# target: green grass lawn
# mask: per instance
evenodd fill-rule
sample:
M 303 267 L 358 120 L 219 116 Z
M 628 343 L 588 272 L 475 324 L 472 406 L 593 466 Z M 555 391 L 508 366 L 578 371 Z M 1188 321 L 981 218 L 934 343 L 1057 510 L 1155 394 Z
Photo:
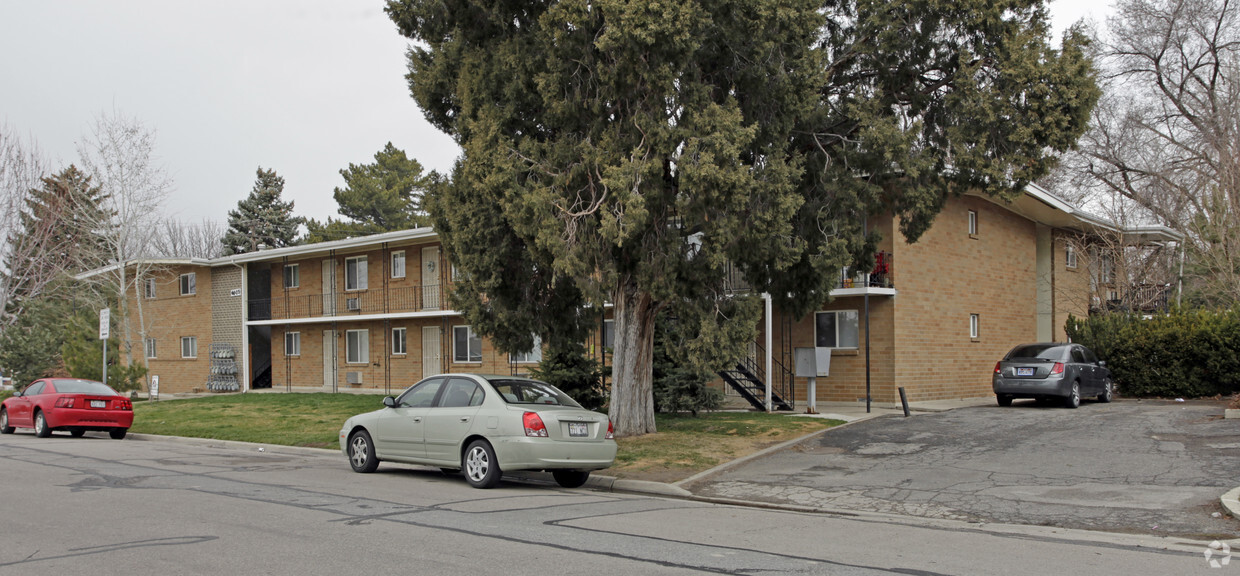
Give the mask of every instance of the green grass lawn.
M 382 408 L 381 396 L 319 393 L 272 394 L 236 394 L 187 399 L 135 403 L 135 421 L 130 431 L 137 433 L 217 439 L 306 447 L 337 448 L 339 427 L 349 416 Z M 753 412 L 712 412 L 697 416 L 660 414 L 656 416 L 659 433 L 633 438 L 620 438 L 616 465 L 606 473 L 622 477 L 666 481 L 674 481 L 787 440 L 840 424 L 840 421 Z

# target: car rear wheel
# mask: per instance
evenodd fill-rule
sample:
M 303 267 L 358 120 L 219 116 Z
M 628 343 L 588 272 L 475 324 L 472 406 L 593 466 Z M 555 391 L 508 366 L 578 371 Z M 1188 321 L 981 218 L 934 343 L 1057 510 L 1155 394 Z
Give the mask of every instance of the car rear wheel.
M 1104 390 L 1097 398 L 1099 402 L 1108 403 L 1113 400 L 1114 388 L 1113 380 L 1108 376 L 1104 381 Z
M 471 486 L 484 489 L 491 488 L 497 485 L 502 475 L 493 449 L 489 443 L 484 440 L 475 440 L 468 447 L 463 457 L 463 468 L 466 479 Z
M 71 430 L 70 435 L 75 438 L 79 438 L 83 436 L 84 436 L 85 432 L 84 430 Z
M 3 409 L 0 409 L 0 434 L 11 434 L 15 431 L 14 427 L 8 425 L 8 417 L 7 410 Z
M 110 437 L 115 440 L 120 440 L 125 438 L 127 434 L 127 428 L 117 428 L 109 431 Z
M 372 440 L 368 433 L 364 430 L 359 430 L 350 437 L 348 443 L 348 455 L 351 466 L 355 472 L 364 473 L 374 472 L 377 468 L 379 461 L 376 457 Z
M 561 487 L 568 488 L 576 488 L 585 484 L 590 475 L 590 471 L 560 470 L 553 470 L 552 474 L 555 480 Z
M 999 406 L 1004 407 L 1008 407 L 1012 405 L 1013 401 L 1013 397 L 1006 395 L 997 395 L 997 401 Z
M 1064 405 L 1066 408 L 1073 409 L 1077 408 L 1080 404 L 1080 389 L 1079 382 L 1073 382 L 1070 393 L 1064 400 Z
M 34 425 L 35 435 L 40 438 L 46 438 L 51 436 L 51 430 L 47 424 L 46 419 L 42 411 L 35 411 Z

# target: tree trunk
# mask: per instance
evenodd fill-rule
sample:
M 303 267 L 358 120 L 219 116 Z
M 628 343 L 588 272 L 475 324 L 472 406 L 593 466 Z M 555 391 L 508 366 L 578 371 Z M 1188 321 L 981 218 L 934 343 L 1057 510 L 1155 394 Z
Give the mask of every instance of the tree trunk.
M 609 413 L 617 437 L 636 436 L 656 432 L 654 412 L 652 377 L 653 361 L 654 306 L 649 294 L 640 290 L 632 277 L 625 276 L 619 281 L 614 300 L 615 328 L 612 374 L 612 386 Z

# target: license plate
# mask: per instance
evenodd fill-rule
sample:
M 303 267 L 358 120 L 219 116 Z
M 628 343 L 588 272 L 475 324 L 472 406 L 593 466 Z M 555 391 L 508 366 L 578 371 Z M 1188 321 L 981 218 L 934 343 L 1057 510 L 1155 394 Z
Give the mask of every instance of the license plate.
M 569 437 L 584 437 L 588 436 L 588 424 L 584 423 L 568 423 L 569 431 Z
M 1035 368 L 1029 367 L 1017 367 L 1016 370 L 1016 376 L 1033 376 L 1035 372 Z
M 106 401 L 98 400 L 90 400 L 90 408 L 106 408 Z

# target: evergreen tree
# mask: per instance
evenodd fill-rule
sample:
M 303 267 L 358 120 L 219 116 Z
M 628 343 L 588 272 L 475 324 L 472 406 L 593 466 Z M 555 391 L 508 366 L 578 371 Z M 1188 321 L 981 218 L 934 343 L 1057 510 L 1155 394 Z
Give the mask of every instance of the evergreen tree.
M 24 386 L 39 378 L 55 375 L 62 365 L 60 354 L 65 337 L 67 320 L 72 315 L 63 299 L 41 298 L 28 303 L 14 325 L 8 327 L 0 336 L 0 366 L 7 375 L 12 377 L 14 386 Z
M 68 324 L 63 326 L 59 351 L 65 368 L 72 377 L 99 381 L 103 381 L 103 344 L 98 337 L 98 314 L 91 309 L 79 309 L 76 314 L 70 315 Z M 107 384 L 120 392 L 141 390 L 145 384 L 146 366 L 139 362 L 124 363 L 120 341 L 114 336 L 108 338 L 108 355 Z M 115 336 L 119 332 L 114 329 L 109 332 Z
M 238 254 L 256 251 L 261 245 L 267 248 L 279 248 L 297 244 L 298 226 L 305 222 L 304 218 L 293 215 L 294 201 L 284 202 L 281 198 L 285 180 L 273 170 L 264 170 L 260 166 L 257 170 L 257 179 L 248 197 L 240 201 L 236 210 L 230 210 L 228 216 L 228 230 L 222 239 L 225 254 Z
M 389 142 L 374 157 L 375 163 L 359 165 L 351 164 L 340 172 L 346 183 L 346 188 L 335 188 L 334 196 L 344 220 L 336 220 L 329 217 L 325 224 L 312 220 L 308 223 L 308 241 L 315 242 L 414 228 L 425 225 L 421 204 L 422 192 L 431 180 L 424 174 L 422 165 Z
M 974 189 L 998 196 L 1014 195 L 1049 168 L 1054 151 L 1067 149 L 1081 133 L 1098 93 L 1078 35 L 1066 37 L 1062 51 L 1051 48 L 1042 0 L 893 2 L 866 0 L 740 2 L 733 0 L 657 3 L 624 0 L 479 3 L 463 0 L 388 0 L 387 13 L 410 40 L 408 79 L 412 94 L 432 124 L 454 137 L 464 150 L 449 181 L 431 187 L 425 203 L 454 263 L 464 275 L 452 301 L 469 319 L 525 318 L 515 324 L 551 331 L 562 317 L 541 307 L 545 299 L 518 300 L 512 295 L 572 292 L 585 304 L 614 304 L 616 340 L 609 411 L 619 437 L 655 431 L 652 384 L 654 319 L 671 311 L 692 335 L 693 365 L 741 352 L 762 313 L 756 297 L 730 297 L 725 286 L 726 263 L 733 262 L 757 292 L 770 292 L 782 308 L 800 315 L 823 304 L 839 267 L 871 261 L 879 237 L 861 229 L 867 215 L 893 213 L 907 239 L 916 240 L 949 196 Z M 488 337 L 491 324 L 479 322 L 477 330 Z

